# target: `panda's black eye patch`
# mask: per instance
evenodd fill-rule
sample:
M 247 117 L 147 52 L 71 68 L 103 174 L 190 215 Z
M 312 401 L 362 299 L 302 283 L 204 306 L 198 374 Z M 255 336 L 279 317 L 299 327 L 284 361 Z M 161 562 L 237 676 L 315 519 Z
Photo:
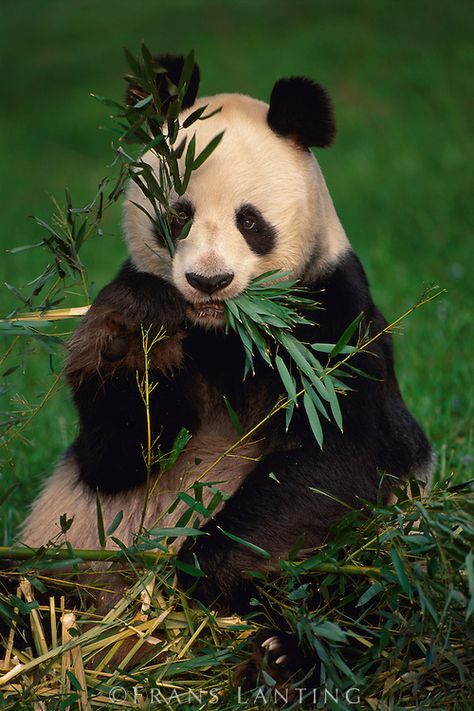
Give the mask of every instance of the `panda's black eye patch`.
M 182 198 L 172 205 L 172 215 L 171 228 L 173 239 L 179 239 L 182 235 L 183 229 L 189 221 L 193 219 L 195 210 L 194 207 L 190 201 Z
M 188 224 L 193 220 L 195 209 L 192 203 L 186 199 L 180 199 L 171 206 L 171 217 L 170 230 L 173 241 L 186 237 L 189 231 Z M 153 231 L 157 242 L 166 247 L 167 241 L 163 233 L 163 229 L 160 225 L 160 220 L 153 221 Z
M 236 212 L 236 224 L 239 230 L 247 242 L 252 251 L 260 255 L 266 255 L 273 249 L 276 237 L 276 229 L 268 222 L 267 222 L 259 210 L 254 206 L 250 204 L 243 204 Z

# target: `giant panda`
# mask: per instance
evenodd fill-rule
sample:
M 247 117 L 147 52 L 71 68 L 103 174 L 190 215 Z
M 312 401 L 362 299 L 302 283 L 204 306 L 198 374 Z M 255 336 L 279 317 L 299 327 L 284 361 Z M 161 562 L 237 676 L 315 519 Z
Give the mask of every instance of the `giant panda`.
M 196 68 L 185 98 L 181 123 L 200 106 L 214 115 L 183 130 L 188 139 L 195 134 L 198 152 L 222 131 L 223 139 L 212 154 L 192 176 L 184 196 L 172 195 L 175 236 L 192 219 L 188 237 L 176 241 L 173 258 L 158 236 L 146 212 L 153 212 L 140 188 L 132 181 L 126 194 L 123 223 L 129 257 L 116 276 L 99 294 L 70 341 L 66 373 L 79 418 L 79 434 L 34 503 L 20 536 L 24 545 L 39 546 L 60 535 L 59 518 L 65 513 L 74 520 L 65 537 L 76 549 L 99 547 L 96 520 L 96 492 L 100 497 L 105 528 L 121 510 L 125 515 L 114 535 L 129 546 L 140 525 L 146 489 L 146 472 L 142 447 L 145 441 L 145 411 L 136 380 L 144 367 L 141 327 L 166 330 L 166 337 L 151 349 L 151 378 L 156 385 L 151 395 L 152 427 L 166 453 L 183 426 L 191 433 L 190 441 L 171 469 L 154 474 L 144 525 L 174 526 L 186 509 L 184 501 L 169 511 L 178 491 L 187 490 L 196 480 L 217 482 L 225 497 L 212 519 L 202 524 L 207 535 L 176 542 L 181 560 L 191 562 L 197 559 L 204 575 L 194 588 L 194 597 L 222 613 L 246 613 L 255 590 L 246 570 L 268 570 L 288 554 L 298 538 L 307 549 L 323 544 L 331 526 L 344 512 L 344 506 L 389 496 L 388 480 L 415 477 L 429 487 L 433 466 L 433 453 L 422 430 L 405 406 L 395 376 L 391 338 L 388 333 L 374 342 L 370 353 L 357 356 L 357 367 L 371 377 L 352 376 L 351 391 L 341 399 L 344 432 L 331 422 L 324 422 L 324 447 L 319 447 L 300 407 L 286 431 L 284 413 L 280 411 L 229 456 L 220 456 L 238 439 L 224 402 L 226 396 L 247 432 L 264 418 L 282 393 L 281 381 L 273 369 L 256 356 L 255 372 L 243 380 L 245 352 L 238 335 L 226 330 L 223 302 L 239 296 L 256 276 L 278 268 L 297 280 L 323 309 L 306 315 L 317 324 L 295 326 L 294 335 L 302 341 L 335 343 L 352 320 L 363 312 L 362 328 L 371 334 L 381 331 L 387 323 L 372 301 L 367 278 L 339 220 L 312 148 L 330 146 L 334 133 L 333 113 L 325 90 L 308 78 L 296 77 L 276 81 L 269 103 L 232 93 L 196 99 L 200 74 Z M 183 58 L 165 56 L 158 58 L 176 84 L 183 66 Z M 223 530 L 259 546 L 270 554 L 269 560 L 223 534 Z M 158 172 L 159 160 L 152 152 L 143 159 Z M 191 581 L 182 572 L 179 582 L 186 589 Z M 269 646 L 279 650 L 273 634 Z

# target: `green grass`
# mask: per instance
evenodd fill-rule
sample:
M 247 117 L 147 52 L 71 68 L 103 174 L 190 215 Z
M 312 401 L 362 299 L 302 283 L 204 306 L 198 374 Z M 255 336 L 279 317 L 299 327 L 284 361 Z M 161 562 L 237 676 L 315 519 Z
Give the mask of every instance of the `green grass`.
M 4 249 L 39 241 L 40 233 L 28 214 L 48 219 L 52 211 L 48 193 L 60 198 L 68 185 L 78 206 L 93 197 L 98 181 L 109 172 L 111 134 L 96 129 L 107 122 L 105 107 L 89 97 L 90 91 L 113 98 L 123 95 L 123 45 L 136 49 L 143 38 L 154 51 L 188 52 L 194 46 L 202 74 L 202 93 L 241 91 L 266 100 L 277 78 L 297 74 L 312 76 L 329 88 L 337 111 L 338 137 L 332 150 L 317 153 L 337 208 L 353 245 L 367 269 L 375 300 L 390 320 L 416 301 L 424 286 L 434 281 L 448 290 L 447 295 L 414 315 L 404 326 L 404 335 L 396 339 L 397 368 L 404 397 L 432 440 L 439 456 L 438 478 L 454 472 L 459 481 L 474 475 L 471 308 L 474 295 L 472 265 L 472 95 L 471 84 L 474 67 L 472 7 L 466 0 L 455 3 L 420 0 L 416 3 L 343 0 L 336 2 L 222 2 L 102 0 L 68 4 L 60 0 L 2 0 L 0 30 L 2 111 L 0 115 L 0 184 L 2 197 L 0 279 L 21 287 L 38 274 L 46 258 L 38 251 L 5 256 Z M 13 482 L 19 484 L 0 513 L 3 541 L 8 544 L 29 503 L 63 449 L 73 438 L 76 426 L 68 394 L 64 388 L 35 419 L 22 440 L 0 455 L 0 495 Z M 84 256 L 94 293 L 110 279 L 126 254 L 121 241 L 120 211 L 117 207 L 105 219 L 105 236 L 87 246 Z M 57 371 L 61 359 L 41 352 L 30 354 L 14 373 L 1 379 L 8 390 L 3 394 L 0 410 L 12 409 L 11 399 L 18 393 L 37 403 L 48 384 L 51 365 Z M 0 286 L 0 314 L 7 314 L 15 303 L 11 294 Z

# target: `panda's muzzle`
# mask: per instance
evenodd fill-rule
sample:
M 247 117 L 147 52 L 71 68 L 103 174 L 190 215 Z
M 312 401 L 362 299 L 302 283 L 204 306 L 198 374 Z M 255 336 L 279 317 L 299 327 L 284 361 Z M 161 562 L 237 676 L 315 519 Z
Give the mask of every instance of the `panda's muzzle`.
M 235 275 L 231 272 L 218 274 L 210 277 L 205 276 L 191 272 L 187 272 L 185 275 L 187 282 L 196 290 L 205 294 L 210 295 L 227 287 L 232 281 Z

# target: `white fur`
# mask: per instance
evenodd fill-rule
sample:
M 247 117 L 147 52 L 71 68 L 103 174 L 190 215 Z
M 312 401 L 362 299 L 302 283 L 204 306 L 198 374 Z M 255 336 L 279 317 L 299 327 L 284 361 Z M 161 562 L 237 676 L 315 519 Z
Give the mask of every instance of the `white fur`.
M 144 519 L 144 529 L 173 527 L 187 509 L 187 504 L 181 501 L 171 514 L 167 512 L 179 491 L 187 491 L 193 497 L 193 492 L 190 488 L 195 481 L 220 482 L 215 486 L 228 497 L 238 488 L 254 465 L 261 451 L 259 443 L 241 445 L 228 456 L 211 468 L 215 461 L 239 438 L 230 427 L 219 432 L 217 425 L 197 433 L 191 440 L 175 466 L 153 481 Z M 97 525 L 96 494 L 89 486 L 78 480 L 78 466 L 73 456 L 68 456 L 47 481 L 24 524 L 20 540 L 22 544 L 34 547 L 42 546 L 52 539 L 69 541 L 73 547 L 79 549 L 100 548 Z M 110 526 L 118 513 L 123 510 L 123 519 L 113 535 L 128 546 L 133 543 L 134 535 L 139 531 L 146 495 L 146 486 L 139 486 L 133 489 L 113 495 L 99 495 L 105 530 Z M 58 520 L 64 514 L 73 519 L 73 524 L 63 539 Z M 203 488 L 203 501 L 205 506 L 213 496 L 208 487 Z M 107 548 L 116 548 L 115 544 L 108 538 Z M 175 550 L 179 549 L 182 541 L 178 539 L 174 546 Z

